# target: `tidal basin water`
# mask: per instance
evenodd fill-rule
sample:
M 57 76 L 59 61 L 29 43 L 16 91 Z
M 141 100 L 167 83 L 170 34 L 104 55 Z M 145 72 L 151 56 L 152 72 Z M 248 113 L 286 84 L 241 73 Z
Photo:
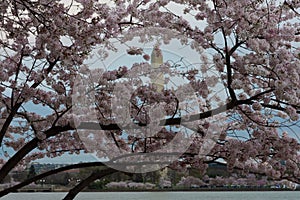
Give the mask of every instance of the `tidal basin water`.
M 221 191 L 223 192 L 102 192 L 80 193 L 74 200 L 300 200 L 300 191 L 291 191 L 287 192 L 283 191 L 252 192 L 227 192 Z M 1 198 L 1 200 L 59 200 L 63 198 L 67 193 L 13 193 Z

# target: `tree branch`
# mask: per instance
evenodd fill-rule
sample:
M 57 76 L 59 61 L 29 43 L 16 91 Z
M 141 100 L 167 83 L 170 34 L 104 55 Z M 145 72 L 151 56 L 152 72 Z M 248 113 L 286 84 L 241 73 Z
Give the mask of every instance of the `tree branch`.
M 88 177 L 81 182 L 69 191 L 69 193 L 65 196 L 63 200 L 73 200 L 78 193 L 80 192 L 91 183 L 98 179 L 100 179 L 107 175 L 117 172 L 117 170 L 109 168 L 104 170 L 94 172 Z
M 2 142 L 5 134 L 6 134 L 7 130 L 9 127 L 14 117 L 21 106 L 24 102 L 24 100 L 20 102 L 15 104 L 12 108 L 10 112 L 8 117 L 6 119 L 0 131 L 0 147 L 2 146 Z M 58 60 L 58 59 L 53 62 L 47 61 L 49 62 L 49 66 L 46 71 L 47 74 L 50 73 L 56 64 Z M 31 88 L 37 88 L 42 82 L 45 78 L 45 77 L 40 81 L 36 82 L 32 84 Z M 1 181 L 1 177 L 0 179 Z
M 182 126 L 186 122 L 196 121 L 210 117 L 218 114 L 223 113 L 228 110 L 232 109 L 239 105 L 246 104 L 250 104 L 252 100 L 261 96 L 256 94 L 255 96 L 246 100 L 241 100 L 235 101 L 237 102 L 232 101 L 224 105 L 206 112 L 192 115 L 185 118 L 171 118 L 161 121 L 160 124 L 161 126 L 178 125 L 182 124 Z M 11 158 L 4 165 L 0 171 L 0 180 L 4 179 L 11 169 L 16 165 L 30 152 L 37 147 L 39 140 L 36 138 L 34 138 L 23 147 Z M 105 125 L 97 123 L 91 122 L 82 122 L 76 129 L 99 130 L 123 130 L 130 129 L 130 126 L 123 127 L 119 128 L 118 124 L 113 124 Z M 54 136 L 59 133 L 71 130 L 75 130 L 75 128 L 69 125 L 65 126 L 54 126 L 45 132 L 47 138 Z M 263 106 L 278 110 L 284 110 L 272 105 L 268 105 L 262 104 Z M 137 124 L 141 126 L 145 126 L 148 124 L 141 124 Z M 269 92 L 271 91 L 266 91 Z
M 12 192 L 16 192 L 19 189 L 36 181 L 49 176 L 55 174 L 68 170 L 78 168 L 83 168 L 99 166 L 103 166 L 105 165 L 101 162 L 91 162 L 89 163 L 82 163 L 70 165 L 56 169 L 43 173 L 28 179 L 24 181 L 23 182 L 9 188 L 0 191 L 0 197 L 2 197 Z
M 4 164 L 0 171 L 0 180 L 3 180 L 12 169 L 29 153 L 34 149 L 35 149 L 40 141 L 39 139 L 35 138 L 26 144 L 16 153 Z M 51 137 L 59 133 L 70 130 L 71 130 L 75 129 L 69 125 L 65 125 L 67 126 L 54 126 L 49 129 L 46 132 L 45 130 L 46 138 L 47 138 Z

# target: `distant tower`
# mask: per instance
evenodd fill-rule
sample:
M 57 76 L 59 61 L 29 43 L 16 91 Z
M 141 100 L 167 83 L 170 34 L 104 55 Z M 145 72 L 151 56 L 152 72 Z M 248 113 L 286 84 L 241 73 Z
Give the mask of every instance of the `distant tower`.
M 156 44 L 153 49 L 151 56 L 151 65 L 153 69 L 154 73 L 152 74 L 155 76 L 151 77 L 151 83 L 152 83 L 157 87 L 157 91 L 162 91 L 164 88 L 164 76 L 163 72 L 159 69 L 160 67 L 163 63 L 163 57 L 161 49 L 160 49 L 158 44 Z

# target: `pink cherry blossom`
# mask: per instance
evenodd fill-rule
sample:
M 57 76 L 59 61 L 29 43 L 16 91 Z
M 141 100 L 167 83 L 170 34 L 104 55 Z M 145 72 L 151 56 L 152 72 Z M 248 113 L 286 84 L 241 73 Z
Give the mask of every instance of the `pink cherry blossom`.
M 296 1 L 263 1 L 230 0 L 198 1 L 191 0 L 131 1 L 115 1 L 107 4 L 90 0 L 76 0 L 70 5 L 62 1 L 15 1 L 7 0 L 0 3 L 0 130 L 1 158 L 0 181 L 15 168 L 22 168 L 30 162 L 43 157 L 56 158 L 67 152 L 71 154 L 91 152 L 114 163 L 133 164 L 135 156 L 141 154 L 152 155 L 155 159 L 138 160 L 135 164 L 152 162 L 159 167 L 161 155 L 167 156 L 178 155 L 168 167 L 184 172 L 189 167 L 197 168 L 204 175 L 209 163 L 223 161 L 230 172 L 236 169 L 248 173 L 263 174 L 275 179 L 285 179 L 299 183 L 300 146 L 297 138 L 299 134 L 300 88 L 299 24 L 298 20 L 300 3 Z M 151 57 L 147 53 L 147 47 L 154 48 L 160 56 L 171 50 L 176 54 L 177 49 L 186 49 L 185 55 L 179 55 L 179 60 L 164 60 L 158 69 L 165 79 L 165 87 L 160 91 L 149 80 L 155 75 L 150 65 Z M 201 156 L 201 148 L 207 145 L 207 136 L 214 133 L 216 125 L 225 122 L 218 136 L 208 138 L 215 143 Z M 106 65 L 105 61 L 125 52 L 127 57 L 115 66 Z M 216 177 L 217 184 L 225 184 L 233 181 Z M 188 183 L 200 181 L 188 177 Z M 188 145 L 181 153 L 178 147 Z M 146 127 L 150 125 L 156 124 L 155 130 Z M 185 139 L 190 136 L 192 141 L 187 144 Z M 132 182 L 131 187 L 143 187 Z M 168 180 L 162 180 L 162 184 L 169 185 Z M 192 50 L 199 55 L 192 58 Z M 134 58 L 142 62 L 131 63 Z M 96 63 L 97 67 L 90 67 L 91 63 Z M 184 60 L 191 59 L 194 63 L 189 63 Z M 131 97 L 124 103 L 125 96 Z M 175 49 L 173 41 L 179 44 Z M 118 48 L 124 44 L 126 49 Z M 142 135 L 137 129 L 144 130 Z

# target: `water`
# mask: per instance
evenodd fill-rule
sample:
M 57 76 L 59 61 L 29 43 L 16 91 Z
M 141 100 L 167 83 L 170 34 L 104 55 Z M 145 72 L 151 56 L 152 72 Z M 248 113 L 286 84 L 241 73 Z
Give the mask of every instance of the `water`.
M 184 200 L 182 199 L 191 200 L 300 200 L 300 191 L 292 191 L 288 192 L 282 191 L 269 191 L 267 192 L 105 192 L 85 193 L 81 193 L 77 196 L 75 200 Z M 59 200 L 63 198 L 67 193 L 13 193 L 1 198 L 1 200 Z

